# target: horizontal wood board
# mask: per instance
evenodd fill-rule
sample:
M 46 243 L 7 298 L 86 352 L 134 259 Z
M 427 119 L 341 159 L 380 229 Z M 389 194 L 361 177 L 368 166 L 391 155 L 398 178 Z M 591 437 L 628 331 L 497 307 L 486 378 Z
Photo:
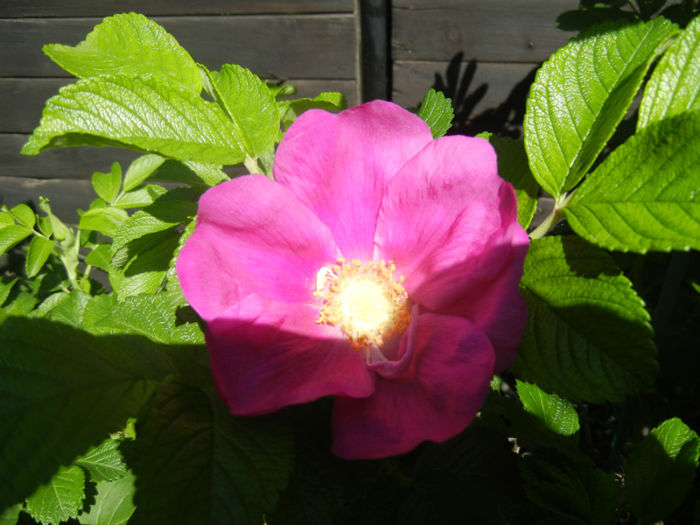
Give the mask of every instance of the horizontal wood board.
M 173 15 L 210 14 L 214 15 L 280 13 L 328 13 L 353 12 L 354 0 L 257 0 L 253 1 L 215 0 L 102 0 L 98 1 L 72 0 L 3 0 L 0 4 L 0 18 L 11 17 L 51 17 L 106 16 L 116 13 L 133 11 L 142 13 L 148 16 L 161 15 Z
M 249 68 L 259 75 L 267 78 L 332 79 L 355 79 L 356 32 L 354 16 L 350 14 L 320 15 L 217 16 L 154 17 L 155 21 L 164 26 L 195 59 L 210 68 L 217 69 L 224 63 L 236 63 Z M 101 19 L 97 18 L 66 18 L 62 19 L 0 19 L 0 77 L 60 77 L 69 75 L 42 53 L 42 45 L 48 43 L 75 45 L 84 39 L 86 35 Z
M 464 0 L 393 0 L 392 5 L 392 59 L 397 60 L 446 61 L 459 52 L 463 52 L 467 60 L 475 58 L 481 61 L 500 62 L 538 62 L 544 60 L 553 52 L 564 44 L 573 34 L 555 28 L 555 18 L 563 12 L 578 7 L 578 0 L 490 0 L 486 1 Z
M 505 101 L 520 82 L 528 78 L 538 66 L 537 64 L 521 63 L 514 64 L 510 63 L 476 62 L 470 68 L 468 62 L 459 61 L 456 68 L 447 61 L 420 62 L 412 61 L 395 61 L 393 71 L 393 87 L 392 100 L 401 105 L 407 107 L 418 107 L 427 90 L 431 88 L 446 87 L 446 93 L 459 105 L 468 98 L 474 114 L 496 107 Z M 462 90 L 463 96 L 455 97 Z
M 76 224 L 79 219 L 77 208 L 86 209 L 95 196 L 89 180 L 43 179 L 31 179 L 0 176 L 0 205 L 4 204 L 10 207 L 20 203 L 27 203 L 37 208 L 39 195 L 50 200 L 53 212 L 64 221 L 71 224 Z

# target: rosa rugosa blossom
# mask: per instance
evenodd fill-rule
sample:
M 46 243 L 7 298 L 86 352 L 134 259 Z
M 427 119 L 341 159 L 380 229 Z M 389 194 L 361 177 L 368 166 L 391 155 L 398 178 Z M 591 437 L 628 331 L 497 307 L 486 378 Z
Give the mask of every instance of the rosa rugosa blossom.
M 513 188 L 498 176 L 496 156 L 488 141 L 459 135 L 433 139 L 427 125 L 418 117 L 389 102 L 375 101 L 335 114 L 319 110 L 306 111 L 289 129 L 275 154 L 274 181 L 260 174 L 246 175 L 208 190 L 200 199 L 196 227 L 178 257 L 177 271 L 186 299 L 207 324 L 206 337 L 216 389 L 234 414 L 258 415 L 325 396 L 335 396 L 332 423 L 334 453 L 345 458 L 376 458 L 408 452 L 424 440 L 441 442 L 461 432 L 475 416 L 487 394 L 491 377 L 513 361 L 526 317 L 525 303 L 517 291 L 529 238 L 516 219 L 517 205 Z

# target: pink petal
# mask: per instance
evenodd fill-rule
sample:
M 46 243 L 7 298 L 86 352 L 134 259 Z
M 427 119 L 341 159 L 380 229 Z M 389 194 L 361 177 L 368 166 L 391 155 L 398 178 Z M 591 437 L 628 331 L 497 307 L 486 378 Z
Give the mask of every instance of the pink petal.
M 396 105 L 385 101 L 374 101 L 342 112 L 336 115 L 320 110 L 307 111 L 290 127 L 277 151 L 274 164 L 274 176 L 277 181 L 286 186 L 330 228 L 343 255 L 350 259 L 372 260 L 377 213 L 386 184 L 403 164 L 432 139 L 429 128 L 421 119 Z
M 364 355 L 352 349 L 347 339 L 334 327 L 317 324 L 318 307 L 269 301 L 254 295 L 249 295 L 223 315 L 208 325 L 206 339 L 210 354 L 212 372 L 217 390 L 234 414 L 260 414 L 274 411 L 289 405 L 307 402 L 329 395 L 339 395 L 353 397 L 370 395 L 374 389 L 374 377 L 367 368 Z
M 518 284 L 522 276 L 523 261 L 526 255 L 528 242 L 527 234 L 519 227 L 513 238 L 519 238 L 510 254 L 510 258 L 504 261 L 503 269 L 494 279 L 476 284 L 463 299 L 443 310 L 446 313 L 466 317 L 479 326 L 486 332 L 494 348 L 496 358 L 494 373 L 500 373 L 514 361 L 528 315 L 525 301 L 518 290 Z
M 391 373 L 377 378 L 375 394 L 363 399 L 337 398 L 333 415 L 333 453 L 348 459 L 377 458 L 408 452 L 425 440 L 441 442 L 461 432 L 477 414 L 488 392 L 494 361 L 493 350 L 486 335 L 477 327 L 465 319 L 427 313 L 418 317 L 410 358 L 410 364 L 398 376 Z M 397 368 L 402 369 L 403 362 Z
M 392 259 L 398 268 L 397 273 L 405 277 L 404 286 L 413 300 L 433 310 L 439 310 L 462 298 L 471 296 L 473 290 L 478 291 L 483 282 L 492 280 L 505 271 L 504 263 L 518 265 L 518 259 L 512 256 L 513 250 L 523 251 L 522 247 L 527 245 L 527 235 L 517 223 L 517 202 L 512 187 L 498 176 L 495 153 L 489 143 L 483 139 L 459 136 L 449 136 L 433 141 L 403 167 L 390 183 L 380 209 L 377 228 L 378 258 Z
M 222 184 L 207 191 L 200 199 L 197 222 L 193 235 L 188 239 L 178 258 L 176 268 L 184 294 L 190 304 L 205 321 L 211 321 L 247 294 L 252 293 L 282 301 L 307 303 L 315 301 L 314 295 L 316 274 L 321 267 L 335 260 L 338 255 L 336 245 L 328 228 L 318 220 L 310 210 L 296 199 L 286 188 L 262 175 L 247 175 Z

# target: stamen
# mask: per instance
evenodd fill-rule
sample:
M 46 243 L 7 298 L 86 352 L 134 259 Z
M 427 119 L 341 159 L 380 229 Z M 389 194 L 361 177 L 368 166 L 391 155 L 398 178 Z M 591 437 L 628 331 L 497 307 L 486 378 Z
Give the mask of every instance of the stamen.
M 324 301 L 317 323 L 338 326 L 351 341 L 354 348 L 358 350 L 370 347 L 379 348 L 394 335 L 402 333 L 410 323 L 410 316 L 407 293 L 402 285 L 403 277 L 396 281 L 392 275 L 396 268 L 392 261 L 370 261 L 365 264 L 354 258 L 349 264 L 345 259 L 339 258 L 336 264 L 322 267 L 316 275 L 316 288 L 314 295 L 324 297 Z

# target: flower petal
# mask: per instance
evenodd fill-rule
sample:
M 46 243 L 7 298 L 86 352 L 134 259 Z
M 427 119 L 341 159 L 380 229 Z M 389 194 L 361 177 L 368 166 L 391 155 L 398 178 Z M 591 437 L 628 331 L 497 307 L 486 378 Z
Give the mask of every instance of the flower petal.
M 378 209 L 386 184 L 403 164 L 432 139 L 430 129 L 421 119 L 396 105 L 382 101 L 374 101 L 342 112 L 336 115 L 320 110 L 309 111 L 300 116 L 287 132 L 276 153 L 274 168 L 275 180 L 286 186 L 330 228 L 343 255 L 349 259 L 372 260 Z
M 247 175 L 222 184 L 207 191 L 200 199 L 196 228 L 178 256 L 176 268 L 184 294 L 190 304 L 205 321 L 211 321 L 248 293 L 252 293 L 282 301 L 303 303 L 313 301 L 316 273 L 324 265 L 334 261 L 339 254 L 329 229 L 318 220 L 310 210 L 296 199 L 286 188 L 261 175 Z
M 295 305 L 267 300 L 250 294 L 220 317 L 208 325 L 206 339 L 210 354 L 212 372 L 217 390 L 234 414 L 260 414 L 274 411 L 286 406 L 311 401 L 327 395 L 338 395 L 354 397 L 370 395 L 374 389 L 374 377 L 367 368 L 363 355 L 353 349 L 347 339 L 341 335 L 337 328 L 315 323 L 319 309 L 309 305 Z
M 526 233 L 517 223 L 517 202 L 512 187 L 498 176 L 496 156 L 490 144 L 483 139 L 459 136 L 449 136 L 433 141 L 403 167 L 390 183 L 380 209 L 377 228 L 377 257 L 395 261 L 398 274 L 405 277 L 404 286 L 412 300 L 437 311 L 464 297 L 483 282 L 492 280 L 503 271 L 505 262 L 518 263 L 511 253 L 514 249 L 521 250 L 528 242 Z
M 527 250 L 528 238 L 519 239 L 510 254 L 510 258 L 504 262 L 502 271 L 491 280 L 482 282 L 469 289 L 467 296 L 444 309 L 443 313 L 460 316 L 469 319 L 483 329 L 488 336 L 494 348 L 496 358 L 494 368 L 494 373 L 499 373 L 506 369 L 515 359 L 528 314 L 525 301 L 519 291 L 518 284 L 522 276 L 523 263 Z M 523 230 L 519 229 L 513 238 L 528 236 Z
M 408 452 L 424 440 L 441 442 L 461 432 L 472 420 L 480 408 L 488 392 L 494 361 L 493 349 L 486 335 L 476 326 L 462 318 L 425 313 L 418 318 L 414 336 L 411 364 L 401 376 L 376 377 L 376 389 L 372 395 L 363 399 L 337 398 L 333 414 L 333 453 L 345 458 L 378 458 Z

